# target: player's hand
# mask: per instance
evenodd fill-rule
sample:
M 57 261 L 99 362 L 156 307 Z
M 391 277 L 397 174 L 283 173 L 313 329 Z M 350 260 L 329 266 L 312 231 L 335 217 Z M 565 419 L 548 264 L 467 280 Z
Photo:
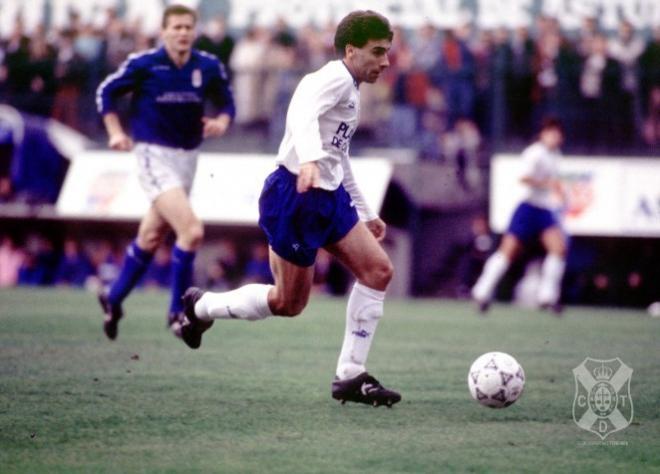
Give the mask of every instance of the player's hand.
M 228 129 L 231 121 L 229 115 L 224 114 L 214 118 L 206 117 L 202 117 L 203 127 L 203 138 L 212 137 L 219 137 L 224 135 Z
M 365 224 L 371 233 L 373 234 L 377 241 L 381 241 L 385 238 L 386 232 L 386 224 L 381 218 L 377 218 L 366 222 Z
M 314 162 L 309 162 L 301 165 L 299 174 L 297 180 L 297 191 L 302 194 L 312 188 L 318 188 L 320 185 L 320 171 L 317 164 Z
M 119 151 L 130 151 L 133 147 L 133 141 L 129 136 L 122 132 L 118 132 L 110 135 L 109 138 L 108 145 L 111 149 Z

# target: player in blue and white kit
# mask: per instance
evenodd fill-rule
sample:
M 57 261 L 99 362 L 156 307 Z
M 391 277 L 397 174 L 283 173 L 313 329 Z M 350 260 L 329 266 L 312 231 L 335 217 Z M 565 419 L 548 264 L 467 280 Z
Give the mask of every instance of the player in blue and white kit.
M 482 313 L 487 310 L 493 297 L 496 286 L 522 248 L 522 247 L 539 238 L 547 253 L 542 266 L 540 288 L 537 296 L 539 307 L 560 312 L 561 308 L 559 303 L 561 283 L 564 274 L 567 246 L 566 237 L 555 214 L 556 201 L 552 195 L 559 195 L 563 200 L 564 196 L 559 179 L 558 162 L 560 158 L 559 148 L 563 140 L 563 134 L 560 123 L 553 119 L 547 119 L 542 126 L 538 140 L 523 151 L 522 158 L 524 165 L 521 181 L 526 187 L 526 196 L 516 209 L 506 232 L 497 251 L 487 260 L 481 275 L 472 290 L 472 295 Z
M 118 323 L 123 314 L 121 304 L 147 269 L 155 251 L 172 228 L 177 238 L 172 253 L 173 271 L 170 305 L 167 320 L 175 335 L 179 332 L 182 307 L 181 295 L 191 283 L 194 257 L 203 239 L 203 225 L 191 208 L 188 197 L 196 170 L 199 145 L 205 137 L 224 135 L 235 113 L 234 103 L 225 69 L 216 57 L 192 48 L 197 17 L 195 11 L 181 5 L 171 5 L 163 13 L 161 36 L 163 47 L 130 55 L 117 71 L 106 78 L 97 89 L 97 105 L 109 136 L 109 146 L 114 150 L 128 151 L 134 148 L 137 157 L 139 180 L 152 205 L 140 224 L 137 237 L 127 249 L 123 267 L 118 278 L 109 290 L 100 293 L 99 300 L 105 314 L 104 331 L 109 339 L 116 339 Z M 132 140 L 124 131 L 114 107 L 118 96 L 132 92 L 131 107 Z M 214 117 L 203 116 L 206 100 L 211 101 L 220 112 Z
M 307 304 L 312 285 L 315 259 L 319 248 L 324 248 L 350 269 L 357 279 L 348 301 L 345 334 L 331 395 L 338 400 L 390 406 L 400 400 L 400 394 L 385 388 L 366 371 L 365 364 L 375 330 L 382 315 L 385 292 L 393 272 L 392 263 L 379 243 L 385 235 L 385 224 L 367 205 L 355 182 L 349 161 L 349 145 L 358 123 L 360 103 L 359 86 L 361 82 L 374 83 L 387 66 L 392 34 L 387 18 L 370 11 L 356 11 L 344 18 L 337 27 L 334 43 L 341 60 L 331 61 L 317 71 L 305 76 L 297 86 L 288 109 L 285 132 L 277 158 L 278 168 L 266 179 L 259 202 L 260 224 L 270 243 L 270 259 L 275 285 L 250 284 L 230 292 L 213 293 L 190 287 L 183 296 L 187 320 L 182 327 L 182 338 L 192 348 L 200 347 L 202 334 L 217 319 L 259 320 L 272 316 L 295 316 L 300 314 Z

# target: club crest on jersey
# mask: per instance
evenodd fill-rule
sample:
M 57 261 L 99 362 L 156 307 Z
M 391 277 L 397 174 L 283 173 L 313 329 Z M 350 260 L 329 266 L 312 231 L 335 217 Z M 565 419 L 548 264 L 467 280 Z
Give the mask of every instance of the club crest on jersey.
M 192 71 L 191 82 L 193 86 L 193 87 L 197 88 L 201 87 L 202 83 L 202 76 L 201 71 L 200 69 L 196 69 Z

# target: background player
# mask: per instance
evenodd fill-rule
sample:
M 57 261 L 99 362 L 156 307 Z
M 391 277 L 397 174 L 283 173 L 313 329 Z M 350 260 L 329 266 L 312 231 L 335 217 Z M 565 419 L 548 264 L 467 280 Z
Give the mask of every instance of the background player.
M 188 198 L 197 165 L 198 147 L 204 137 L 220 136 L 225 133 L 234 115 L 234 104 L 225 69 L 216 57 L 192 48 L 197 17 L 195 11 L 181 5 L 171 5 L 163 12 L 161 36 L 163 47 L 130 55 L 117 71 L 106 78 L 97 91 L 97 104 L 109 136 L 109 146 L 116 150 L 127 151 L 133 149 L 133 140 L 124 132 L 115 109 L 116 98 L 132 91 L 131 124 L 138 164 L 139 181 L 151 202 L 151 207 L 141 221 L 137 237 L 127 249 L 123 267 L 118 278 L 108 291 L 104 291 L 98 296 L 105 315 L 104 332 L 111 339 L 116 339 L 118 322 L 122 315 L 121 304 L 147 269 L 155 251 L 172 228 L 177 236 L 172 252 L 173 272 L 168 324 L 176 334 L 182 308 L 181 295 L 191 283 L 194 257 L 203 239 L 203 226 L 192 210 Z M 219 114 L 214 118 L 204 116 L 205 99 L 210 99 L 219 110 Z
M 526 194 L 524 199 L 515 210 L 508 228 L 497 251 L 486 262 L 481 275 L 472 290 L 472 295 L 482 312 L 487 310 L 492 299 L 496 286 L 524 245 L 526 245 L 539 238 L 547 253 L 542 265 L 538 302 L 541 308 L 549 308 L 559 313 L 561 309 L 559 302 L 561 282 L 564 273 L 567 247 L 566 238 L 553 211 L 556 206 L 554 195 L 559 195 L 563 201 L 564 196 L 558 177 L 559 148 L 563 140 L 563 133 L 560 123 L 554 119 L 547 119 L 542 125 L 538 141 L 526 148 L 522 154 L 524 168 L 521 181 L 526 187 Z
M 365 364 L 375 330 L 382 315 L 385 292 L 393 272 L 391 262 L 378 241 L 384 239 L 386 224 L 369 209 L 355 182 L 348 158 L 349 143 L 357 127 L 360 106 L 359 83 L 374 83 L 389 64 L 388 53 L 391 46 L 392 32 L 387 19 L 373 11 L 356 11 L 344 18 L 337 27 L 334 43 L 341 60 L 331 61 L 319 70 L 304 77 L 292 97 L 287 114 L 285 133 L 277 157 L 278 168 L 266 179 L 260 199 L 260 224 L 270 243 L 270 259 L 275 285 L 248 285 L 226 293 L 205 293 L 195 288 L 189 289 L 184 297 L 187 320 L 182 327 L 182 339 L 192 348 L 200 347 L 202 333 L 212 325 L 214 319 L 260 320 L 273 315 L 294 316 L 300 314 L 307 304 L 312 284 L 315 258 L 319 248 L 324 248 L 341 261 L 357 278 L 348 301 L 344 339 L 331 395 L 338 400 L 389 406 L 402 398 L 398 393 L 386 389 L 366 371 Z

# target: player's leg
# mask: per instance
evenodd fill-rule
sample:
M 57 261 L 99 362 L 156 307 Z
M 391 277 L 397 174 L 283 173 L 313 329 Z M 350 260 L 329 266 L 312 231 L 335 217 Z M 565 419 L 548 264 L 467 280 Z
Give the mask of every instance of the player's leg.
M 566 239 L 561 229 L 557 226 L 552 226 L 544 231 L 541 235 L 541 241 L 547 252 L 542 266 L 541 277 L 538 299 L 541 306 L 558 310 L 558 304 L 560 297 L 561 283 L 565 269 L 566 263 L 566 254 L 567 250 Z
M 176 241 L 172 251 L 172 276 L 171 297 L 167 324 L 171 325 L 177 321 L 183 307 L 181 299 L 185 290 L 192 284 L 193 268 L 196 252 L 201 245 L 203 238 L 203 224 L 193 211 L 185 191 L 182 187 L 174 187 L 160 194 L 154 201 L 154 206 L 160 215 L 172 228 L 176 235 Z
M 498 250 L 489 257 L 485 264 L 481 274 L 472 290 L 472 296 L 479 305 L 481 310 L 485 311 L 492 300 L 497 285 L 510 266 L 511 262 L 515 259 L 521 248 L 521 242 L 516 236 L 510 233 L 506 233 L 503 237 Z
M 235 319 L 253 321 L 261 320 L 271 316 L 295 316 L 301 313 L 308 301 L 313 281 L 313 266 L 300 266 L 283 259 L 270 248 L 270 264 L 276 285 L 250 284 L 228 292 L 205 292 L 197 288 L 189 288 L 183 297 L 184 309 L 187 320 L 181 328 L 181 336 L 186 344 L 193 349 L 200 347 L 202 334 L 212 326 L 214 319 Z
M 348 234 L 337 243 L 329 245 L 325 248 L 348 268 L 357 280 L 352 289 L 348 301 L 345 336 L 337 368 L 337 376 L 341 379 L 351 378 L 365 371 L 365 366 L 372 339 L 379 321 L 383 314 L 385 291 L 392 277 L 393 271 L 391 261 L 381 246 L 362 222 L 358 222 Z
M 282 258 L 269 248 L 270 265 L 276 285 L 258 284 L 249 284 L 234 290 L 218 293 L 206 292 L 195 305 L 195 313 L 201 319 L 209 320 L 214 319 L 241 319 L 253 321 L 263 319 L 272 315 L 293 317 L 299 315 L 307 304 L 311 290 L 313 278 L 313 266 L 299 266 Z
M 336 377 L 332 385 L 332 397 L 343 401 L 347 400 L 377 405 L 384 404 L 389 406 L 401 400 L 400 394 L 385 388 L 373 377 L 366 372 L 366 364 L 372 341 L 384 308 L 385 291 L 393 275 L 393 268 L 390 259 L 363 222 L 358 222 L 345 237 L 333 244 L 326 246 L 326 249 L 348 268 L 357 279 L 351 291 L 347 307 L 345 333 L 336 371 Z
M 168 225 L 153 205 L 141 221 L 136 239 L 127 247 L 122 267 L 118 277 L 108 291 L 102 291 L 99 295 L 99 299 L 106 317 L 104 323 L 104 331 L 109 339 L 115 339 L 117 335 L 117 324 L 123 314 L 121 304 L 147 270 L 156 249 L 162 242 L 164 236 L 168 229 Z

